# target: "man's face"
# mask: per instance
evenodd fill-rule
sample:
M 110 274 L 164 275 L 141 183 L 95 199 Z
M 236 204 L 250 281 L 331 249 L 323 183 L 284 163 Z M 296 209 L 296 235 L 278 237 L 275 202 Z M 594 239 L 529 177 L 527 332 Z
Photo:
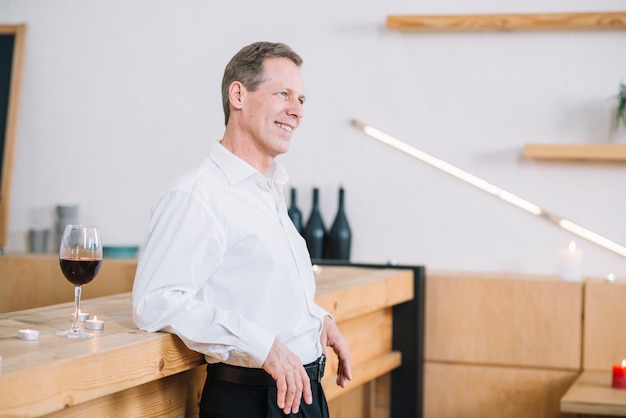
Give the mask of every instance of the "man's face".
M 303 80 L 299 67 L 287 58 L 269 58 L 264 61 L 264 79 L 254 92 L 246 91 L 242 109 L 242 125 L 256 151 L 264 157 L 273 158 L 288 151 L 291 137 L 299 125 L 303 115 L 304 91 Z

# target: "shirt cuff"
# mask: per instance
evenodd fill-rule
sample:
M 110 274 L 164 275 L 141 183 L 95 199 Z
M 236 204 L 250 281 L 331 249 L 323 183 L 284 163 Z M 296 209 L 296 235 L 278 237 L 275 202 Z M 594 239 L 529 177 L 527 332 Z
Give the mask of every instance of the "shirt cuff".
M 250 356 L 252 362 L 257 363 L 255 366 L 261 368 L 267 357 L 274 343 L 275 337 L 261 328 L 251 326 L 246 329 L 240 337 L 238 345 L 238 350 Z

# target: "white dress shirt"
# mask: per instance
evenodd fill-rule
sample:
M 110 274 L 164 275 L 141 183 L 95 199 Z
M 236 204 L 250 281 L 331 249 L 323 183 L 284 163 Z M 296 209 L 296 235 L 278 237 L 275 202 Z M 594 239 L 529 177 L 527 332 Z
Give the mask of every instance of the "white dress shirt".
M 183 176 L 162 194 L 154 205 L 148 236 L 140 255 L 132 293 L 134 322 L 140 329 L 151 331 L 164 330 L 178 335 L 189 348 L 204 354 L 209 363 L 220 362 L 247 367 L 261 367 L 276 337 L 307 364 L 321 355 L 320 335 L 324 316 L 329 314 L 314 303 L 315 283 L 309 254 L 304 240 L 296 230 L 287 213 L 283 192 L 288 176 L 283 166 L 275 161 L 266 177 L 217 142 L 212 145 L 208 156 L 199 167 Z

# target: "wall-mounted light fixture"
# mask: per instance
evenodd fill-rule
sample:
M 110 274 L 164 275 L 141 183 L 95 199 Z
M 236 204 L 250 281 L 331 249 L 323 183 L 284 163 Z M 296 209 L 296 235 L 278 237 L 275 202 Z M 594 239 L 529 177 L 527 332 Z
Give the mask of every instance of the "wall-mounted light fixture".
M 495 185 L 456 166 L 421 150 L 370 125 L 354 119 L 351 124 L 369 136 L 380 141 L 438 169 L 517 207 L 536 216 L 543 218 L 574 234 L 621 256 L 626 257 L 626 247 L 567 219 L 550 212 L 535 204 Z

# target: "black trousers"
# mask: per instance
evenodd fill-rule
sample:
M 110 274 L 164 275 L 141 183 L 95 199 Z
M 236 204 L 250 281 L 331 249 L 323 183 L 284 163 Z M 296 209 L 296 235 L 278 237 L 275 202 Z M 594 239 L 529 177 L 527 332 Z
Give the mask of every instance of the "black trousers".
M 208 372 L 200 404 L 200 418 L 281 418 L 285 417 L 312 418 L 329 418 L 328 407 L 321 383 L 312 381 L 311 386 L 313 397 L 313 402 L 310 406 L 301 401 L 299 413 L 286 415 L 278 407 L 276 402 L 277 392 L 276 386 L 252 385 L 233 383 L 217 379 Z

